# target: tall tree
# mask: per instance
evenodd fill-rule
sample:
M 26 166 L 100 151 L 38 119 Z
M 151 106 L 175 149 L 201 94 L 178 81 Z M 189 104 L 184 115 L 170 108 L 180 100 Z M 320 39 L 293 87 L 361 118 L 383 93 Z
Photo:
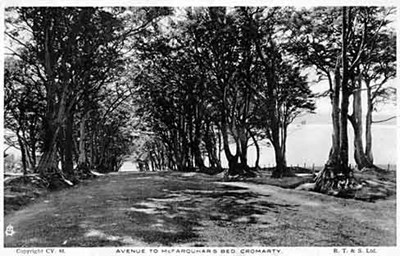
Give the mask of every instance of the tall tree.
M 247 154 L 248 142 L 251 136 L 251 126 L 249 120 L 252 114 L 253 108 L 254 91 L 250 88 L 252 85 L 251 77 L 253 70 L 255 60 L 251 45 L 246 38 L 246 33 L 243 27 L 243 23 L 235 10 L 230 11 L 226 8 L 208 8 L 204 10 L 200 9 L 189 16 L 194 18 L 196 23 L 189 28 L 189 32 L 194 37 L 198 64 L 204 66 L 207 71 L 207 83 L 214 86 L 209 88 L 212 99 L 211 104 L 215 111 L 212 118 L 215 124 L 221 132 L 223 149 L 229 165 L 228 175 L 253 175 L 248 165 L 247 158 Z M 234 146 L 235 150 L 230 149 L 232 143 Z
M 302 112 L 311 111 L 315 108 L 311 92 L 304 76 L 300 75 L 300 68 L 296 67 L 289 52 L 285 51 L 285 46 L 284 42 L 281 38 L 287 29 L 282 19 L 286 10 L 282 8 L 247 8 L 241 7 L 240 12 L 244 17 L 244 25 L 247 31 L 246 38 L 253 44 L 257 61 L 255 64 L 262 67 L 258 81 L 253 82 L 258 86 L 254 87 L 257 92 L 258 100 L 255 105 L 259 112 L 257 116 L 261 119 L 261 129 L 265 130 L 266 136 L 271 142 L 274 148 L 276 167 L 272 176 L 277 177 L 288 176 L 292 175 L 287 167 L 286 160 L 286 148 L 287 130 L 290 123 Z
M 43 85 L 34 79 L 29 77 L 33 76 L 30 66 L 18 59 L 9 57 L 5 60 L 5 102 L 4 106 L 5 114 L 5 128 L 10 130 L 15 134 L 21 153 L 23 171 L 27 174 L 28 170 L 34 170 L 37 164 L 36 159 L 37 151 L 40 141 L 40 132 L 42 116 L 44 105 L 42 90 Z
M 45 102 L 46 108 L 42 124 L 43 134 L 42 155 L 38 167 L 39 172 L 44 176 L 54 172 L 73 177 L 73 152 L 74 148 L 73 137 L 74 115 L 83 95 L 92 94 L 111 79 L 118 73 L 117 67 L 121 65 L 119 51 L 123 41 L 118 40 L 121 24 L 111 13 L 98 8 L 17 8 L 18 19 L 27 29 L 21 32 L 16 30 L 6 33 L 13 40 L 19 42 L 23 47 L 24 51 L 13 51 L 18 56 L 24 61 L 34 66 L 35 73 L 33 78 L 43 83 L 45 90 Z M 58 172 L 57 163 L 59 159 L 57 149 L 61 150 L 60 158 L 62 162 L 63 173 Z
M 334 128 L 333 131 L 333 143 L 328 161 L 323 170 L 318 175 L 316 181 L 316 190 L 323 192 L 338 194 L 349 189 L 352 184 L 352 171 L 349 166 L 348 147 L 348 134 L 347 130 L 348 124 L 349 99 L 351 92 L 349 84 L 351 71 L 358 60 L 350 59 L 348 55 L 349 41 L 351 38 L 351 28 L 352 12 L 346 7 L 342 7 L 341 14 L 341 39 L 340 54 L 337 55 L 337 61 L 334 72 L 334 86 L 332 92 L 332 119 Z
M 353 113 L 348 117 L 351 123 L 354 131 L 354 158 L 359 169 L 366 167 L 373 167 L 378 168 L 373 165 L 372 146 L 372 113 L 375 107 L 376 102 L 388 95 L 393 94 L 393 89 L 385 85 L 395 76 L 395 37 L 392 30 L 388 27 L 393 10 L 392 8 L 368 7 L 358 9 L 359 19 L 355 21 L 361 24 L 358 29 L 354 28 L 354 36 L 359 43 L 354 46 L 350 54 L 358 54 L 357 48 L 364 47 L 365 49 L 360 56 L 360 61 L 355 69 L 352 77 L 353 99 Z M 362 92 L 366 90 L 367 103 L 365 125 L 365 149 L 363 141 L 363 129 L 364 124 L 362 106 Z
M 158 120 L 158 131 L 164 132 L 165 142 L 174 156 L 174 163 L 187 169 L 191 166 L 190 159 L 194 158 L 196 166 L 201 168 L 203 164 L 200 153 L 202 144 L 207 151 L 211 166 L 220 168 L 220 164 L 214 151 L 217 139 L 222 146 L 229 165 L 228 175 L 253 175 L 247 160 L 247 149 L 251 138 L 256 143 L 256 135 L 258 129 L 268 130 L 269 138 L 274 141 L 279 169 L 274 176 L 280 177 L 285 170 L 285 147 L 287 127 L 300 112 L 314 107 L 310 97 L 310 91 L 304 78 L 300 74 L 300 70 L 288 60 L 284 61 L 278 46 L 272 49 L 267 38 L 271 36 L 278 37 L 274 26 L 267 28 L 266 19 L 255 21 L 255 17 L 268 11 L 264 8 L 235 8 L 188 8 L 183 21 L 174 23 L 171 27 L 175 29 L 149 42 L 146 56 L 142 54 L 150 65 L 146 70 L 153 70 L 145 80 L 148 84 L 146 93 L 148 101 L 143 105 L 151 114 L 153 120 Z M 256 116 L 263 120 L 262 125 Z M 271 62 L 266 56 L 274 58 Z M 219 140 L 218 132 L 223 137 Z
M 292 16 L 293 26 L 289 48 L 301 59 L 304 64 L 316 67 L 319 75 L 326 77 L 329 83 L 329 89 L 328 94 L 331 98 L 333 131 L 332 140 L 332 146 L 326 166 L 318 175 L 316 189 L 323 192 L 331 192 L 335 194 L 351 189 L 353 184 L 352 172 L 349 166 L 347 125 L 349 114 L 350 95 L 353 96 L 354 115 L 349 116 L 351 120 L 361 121 L 360 113 L 359 80 L 360 66 L 364 65 L 374 50 L 377 37 L 373 36 L 374 32 L 380 32 L 371 28 L 380 26 L 371 25 L 373 7 L 344 7 L 342 8 L 316 8 L 310 11 L 295 12 Z M 356 147 L 361 153 L 360 145 Z M 357 136 L 361 133 L 356 130 Z

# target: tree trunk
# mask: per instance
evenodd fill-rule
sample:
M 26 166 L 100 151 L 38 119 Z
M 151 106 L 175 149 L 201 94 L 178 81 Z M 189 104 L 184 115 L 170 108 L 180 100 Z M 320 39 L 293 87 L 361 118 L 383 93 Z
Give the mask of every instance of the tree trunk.
M 201 120 L 198 120 L 198 118 L 196 115 L 195 126 L 194 137 L 192 147 L 192 151 L 194 155 L 195 163 L 196 167 L 200 169 L 203 169 L 204 167 L 204 163 L 201 152 L 200 148 L 200 144 L 202 140 L 201 129 Z
M 52 169 L 58 169 L 57 164 L 57 154 L 56 143 L 59 131 L 59 127 L 55 127 L 55 122 L 56 121 L 52 120 L 53 113 L 48 113 L 44 122 L 44 131 L 43 150 L 42 148 L 43 153 L 39 161 L 37 168 L 38 172 L 44 177 L 48 171 L 53 172 Z
M 226 157 L 228 161 L 228 171 L 227 175 L 229 175 L 233 176 L 239 174 L 240 174 L 240 168 L 238 162 L 238 157 L 240 149 L 237 143 L 236 142 L 237 150 L 235 156 L 231 153 L 229 145 L 229 138 L 227 128 L 225 121 L 223 121 L 221 129 L 222 137 L 223 147 Z
M 43 177 L 48 177 L 53 174 L 59 172 L 57 161 L 57 139 L 60 133 L 61 127 L 56 125 L 58 121 L 46 120 L 51 128 L 55 127 L 55 130 L 47 130 L 46 137 L 47 137 L 45 149 L 41 157 L 37 168 L 39 173 Z M 58 119 L 61 118 L 59 113 Z M 61 110 L 58 112 L 62 112 Z
M 212 128 L 212 124 L 208 123 L 206 125 L 206 130 L 205 135 L 203 139 L 207 153 L 209 159 L 210 167 L 215 168 L 219 169 L 218 170 L 222 169 L 221 166 L 220 159 L 219 159 L 216 151 L 217 149 L 215 134 Z
M 67 91 L 68 87 L 61 88 L 61 93 L 57 93 L 58 85 L 55 80 L 54 71 L 53 73 L 54 53 L 52 48 L 51 35 L 52 31 L 50 26 L 45 28 L 44 29 L 45 36 L 44 45 L 44 57 L 43 61 L 45 73 L 48 80 L 45 84 L 46 92 L 46 113 L 43 125 L 44 126 L 43 153 L 40 159 L 37 169 L 39 174 L 43 177 L 49 179 L 50 187 L 55 187 L 60 183 L 54 180 L 53 181 L 54 174 L 59 174 L 63 178 L 63 174 L 59 171 L 57 163 L 57 139 L 59 138 L 61 127 L 65 113 Z M 57 98 L 59 102 L 56 102 Z
M 355 124 L 353 125 L 354 133 L 354 158 L 356 162 L 358 170 L 364 169 L 362 168 L 366 167 L 371 167 L 372 165 L 369 161 L 365 154 L 363 150 L 363 144 L 362 137 L 361 124 Z
M 239 131 L 239 139 L 238 143 L 240 144 L 240 161 L 243 168 L 248 169 L 247 156 L 247 152 L 248 136 L 246 135 L 246 131 L 242 128 L 240 128 Z
M 88 158 L 86 152 L 86 122 L 88 118 L 91 111 L 87 111 L 86 113 L 82 115 L 79 126 L 79 146 L 78 144 L 79 151 L 78 162 L 78 166 L 87 165 L 88 163 Z
M 192 115 L 190 113 L 188 109 L 187 112 L 184 113 L 188 113 L 188 117 L 187 117 L 183 119 L 186 124 L 186 130 L 183 134 L 184 137 L 187 142 L 186 144 L 188 149 L 183 152 L 186 153 L 187 157 L 187 161 L 189 169 L 194 169 L 196 162 L 194 148 L 194 141 L 195 139 L 193 133 L 194 135 L 194 128 Z
M 65 127 L 65 133 L 63 146 L 64 162 L 63 172 L 69 177 L 73 177 L 74 176 L 73 165 L 73 113 L 67 113 L 65 119 L 65 124 L 64 129 Z
M 66 103 L 67 89 L 66 86 L 63 90 L 57 109 L 49 107 L 47 111 L 54 111 L 50 113 L 47 113 L 46 117 L 52 117 L 50 118 L 46 118 L 45 122 L 47 129 L 44 131 L 46 132 L 43 150 L 43 154 L 38 165 L 38 171 L 42 177 L 46 177 L 54 173 L 59 172 L 57 161 L 57 140 L 60 136 L 61 129 L 66 115 Z
M 343 7 L 342 10 L 342 53 L 341 58 L 342 70 L 342 74 L 340 74 L 339 58 L 336 64 L 334 75 L 334 88 L 331 83 L 332 121 L 333 123 L 333 141 L 331 151 L 326 165 L 317 176 L 315 190 L 324 193 L 344 196 L 348 196 L 347 192 L 354 183 L 352 172 L 348 165 L 348 137 L 347 133 L 348 111 L 349 99 L 350 93 L 348 88 L 349 72 L 348 68 L 346 35 L 348 27 L 347 20 L 347 7 Z M 341 107 L 339 110 L 340 95 L 341 97 Z
M 57 159 L 57 146 L 56 139 L 57 139 L 60 128 L 58 127 L 53 131 L 51 132 L 50 133 L 48 129 L 46 134 L 47 140 L 47 144 L 44 149 L 45 149 L 39 161 L 37 169 L 38 169 L 38 173 L 42 176 L 45 177 L 50 173 L 57 172 L 58 170 Z M 53 126 L 52 123 L 51 126 Z
M 329 154 L 328 165 L 335 166 L 337 167 L 339 163 L 340 140 L 340 110 L 339 106 L 340 94 L 340 70 L 339 63 L 336 64 L 334 79 L 334 88 L 331 84 L 332 91 L 331 92 L 331 100 L 332 112 L 331 114 L 333 130 L 332 135 L 332 146 Z
M 251 137 L 254 143 L 256 150 L 256 157 L 255 166 L 254 166 L 257 171 L 259 168 L 260 151 L 260 148 L 257 140 L 254 134 L 250 131 L 249 132 Z
M 26 175 L 27 173 L 27 163 L 26 150 L 25 145 L 19 133 L 19 131 L 18 129 L 16 133 L 18 141 L 20 148 L 21 153 L 21 157 L 22 165 L 23 175 Z
M 279 178 L 293 176 L 293 174 L 287 167 L 285 154 L 284 149 L 280 143 L 273 140 L 271 140 L 275 153 L 275 160 L 276 164 L 275 168 L 272 173 L 272 178 Z
M 348 165 L 348 133 L 347 131 L 349 98 L 350 94 L 348 86 L 349 76 L 347 53 L 347 42 L 346 35 L 348 31 L 348 9 L 345 7 L 343 7 L 342 12 L 342 20 L 343 18 L 342 27 L 342 59 L 341 94 L 341 98 L 340 121 L 340 163 L 343 174 L 346 176 L 349 170 Z
M 351 122 L 354 132 L 354 158 L 357 164 L 358 169 L 360 170 L 365 167 L 371 167 L 371 163 L 368 160 L 367 156 L 365 155 L 362 136 L 363 136 L 362 127 L 363 126 L 362 119 L 362 113 L 361 90 L 361 82 L 359 80 L 353 93 L 353 114 L 348 118 Z
M 172 148 L 173 146 L 174 157 L 174 161 L 176 166 L 176 170 L 179 171 L 183 171 L 184 161 L 184 157 L 181 150 L 182 146 L 179 131 L 175 131 L 174 129 L 173 133 L 174 133 L 172 137 L 173 143 Z
M 57 153 L 56 144 L 54 143 L 52 147 L 45 152 L 43 154 L 41 158 L 40 159 L 38 166 L 38 170 L 41 176 L 46 177 L 50 174 L 58 171 L 57 160 Z
M 332 138 L 332 146 L 329 155 L 328 160 L 325 166 L 319 173 L 316 178 L 315 184 L 316 182 L 315 190 L 319 192 L 326 193 L 330 193 L 331 190 L 338 188 L 338 182 L 339 182 L 337 177 L 340 172 L 340 139 L 340 116 L 339 101 L 340 93 L 339 95 L 340 87 L 340 69 L 338 61 L 336 64 L 334 79 L 334 88 L 331 84 L 331 95 L 332 115 L 331 113 L 333 129 Z
M 293 176 L 293 173 L 287 168 L 285 152 L 285 147 L 283 143 L 286 139 L 281 137 L 281 129 L 283 129 L 279 127 L 278 121 L 276 117 L 275 117 L 273 118 L 272 119 L 272 124 L 270 130 L 270 138 L 269 138 L 274 148 L 275 154 L 275 159 L 276 165 L 271 177 L 275 178 L 279 178 L 284 177 Z
M 92 133 L 90 140 L 90 144 L 89 159 L 89 165 L 95 167 L 93 168 L 97 168 L 97 166 L 95 166 L 96 161 L 97 163 L 96 154 L 96 132 L 95 129 Z
M 372 114 L 373 110 L 372 95 L 370 86 L 368 82 L 367 83 L 367 104 L 366 123 L 365 137 L 366 139 L 365 154 L 370 164 L 373 164 L 374 160 L 373 158 L 372 147 Z
M 347 85 L 344 87 L 342 87 L 342 95 L 341 110 L 340 123 L 341 121 L 340 128 L 340 163 L 344 173 L 345 173 L 346 175 L 349 170 L 348 165 L 349 167 L 348 147 L 349 149 L 348 142 L 348 130 L 347 132 L 348 124 L 348 113 L 349 99 L 349 95 Z
M 86 163 L 86 159 L 85 144 L 85 123 L 86 121 L 84 116 L 81 120 L 80 125 L 80 130 L 79 128 L 80 133 L 79 148 L 79 154 L 78 161 L 78 165 L 81 165 Z
M 37 141 L 35 137 L 34 138 L 35 134 L 33 136 L 31 133 L 30 137 L 31 135 L 31 144 L 30 148 L 31 152 L 31 167 L 33 171 L 34 169 L 35 171 L 37 162 L 36 159 L 36 153 Z
M 222 137 L 221 131 L 219 129 L 218 136 L 218 158 L 220 164 L 221 161 L 221 156 L 223 148 Z

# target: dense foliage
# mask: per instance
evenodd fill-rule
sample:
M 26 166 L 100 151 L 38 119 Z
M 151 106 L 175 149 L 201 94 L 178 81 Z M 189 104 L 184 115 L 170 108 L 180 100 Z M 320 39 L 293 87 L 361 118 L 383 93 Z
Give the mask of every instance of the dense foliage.
M 155 170 L 200 171 L 210 173 L 222 172 L 224 157 L 228 163 L 227 175 L 253 176 L 257 173 L 260 154 L 259 140 L 268 139 L 274 148 L 276 166 L 273 177 L 292 175 L 286 165 L 286 143 L 288 126 L 301 114 L 315 110 L 314 95 L 310 89 L 306 74 L 312 66 L 320 77 L 329 80 L 330 90 L 325 94 L 330 96 L 332 105 L 333 137 L 327 170 L 319 178 L 319 188 L 338 187 L 336 177 L 349 177 L 347 124 L 349 120 L 354 129 L 356 150 L 355 157 L 360 167 L 373 165 L 371 137 L 372 111 L 376 103 L 393 92 L 384 85 L 395 76 L 395 36 L 390 26 L 390 16 L 394 11 L 388 8 L 368 7 L 295 9 L 287 7 L 252 7 L 120 8 L 22 8 L 7 9 L 6 34 L 10 56 L 6 58 L 5 83 L 5 127 L 14 132 L 21 152 L 24 172 L 38 172 L 44 177 L 56 176 L 75 181 L 79 175 L 94 169 L 104 172 L 118 171 L 126 156 L 133 155 L 141 170 Z M 364 87 L 368 93 L 368 104 L 366 127 L 366 149 L 362 143 L 362 118 L 360 92 Z M 249 144 L 256 146 L 257 158 L 255 163 L 247 162 Z M 349 103 L 353 104 L 353 113 L 349 114 Z

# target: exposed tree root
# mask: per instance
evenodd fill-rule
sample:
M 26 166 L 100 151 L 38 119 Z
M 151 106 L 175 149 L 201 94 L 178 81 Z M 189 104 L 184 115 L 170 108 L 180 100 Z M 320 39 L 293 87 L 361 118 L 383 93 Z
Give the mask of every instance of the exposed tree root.
M 48 183 L 48 189 L 51 190 L 56 190 L 73 186 L 75 184 L 69 180 L 62 172 L 62 171 L 55 167 L 51 167 L 53 168 L 48 168 L 41 173 L 41 177 L 45 179 Z
M 31 184 L 37 187 L 42 188 L 47 188 L 49 185 L 46 179 L 45 179 L 41 177 L 37 174 L 32 174 L 24 175 L 20 174 L 22 175 L 15 175 L 11 177 L 6 178 L 4 181 L 4 185 L 7 186 L 16 186 L 22 183 L 25 184 Z
M 272 172 L 271 178 L 279 178 L 290 177 L 294 177 L 295 175 L 295 174 L 291 168 L 287 167 L 285 167 L 282 172 L 277 171 L 275 167 Z
M 225 181 L 232 181 L 239 180 L 247 178 L 253 178 L 258 176 L 259 172 L 260 171 L 256 168 L 250 168 L 249 166 L 238 163 L 230 167 L 225 173 L 223 179 Z
M 373 165 L 369 167 L 365 167 L 360 170 L 362 172 L 369 172 L 376 173 L 380 174 L 378 173 L 384 174 L 388 172 L 388 170 L 386 170 L 375 165 Z
M 353 172 L 349 167 L 339 169 L 337 166 L 329 165 L 328 164 L 320 171 L 315 179 L 315 187 L 314 191 L 336 196 L 348 198 L 354 197 L 356 191 L 361 188 L 359 184 L 354 177 Z
M 91 172 L 93 170 L 88 163 L 81 163 L 83 164 L 79 164 L 74 171 L 74 173 L 75 181 L 78 182 L 81 180 L 83 180 L 94 177 L 96 176 Z
M 216 175 L 224 171 L 224 169 L 215 167 L 201 167 L 203 168 L 199 168 L 199 172 L 202 173 L 210 175 Z

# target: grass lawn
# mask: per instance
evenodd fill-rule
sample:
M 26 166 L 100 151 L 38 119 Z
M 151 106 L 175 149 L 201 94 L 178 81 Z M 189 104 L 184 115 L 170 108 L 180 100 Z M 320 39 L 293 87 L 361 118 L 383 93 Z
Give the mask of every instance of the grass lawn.
M 105 175 L 83 183 L 73 188 L 46 194 L 22 209 L 5 215 L 5 226 L 12 225 L 16 234 L 5 237 L 5 247 L 34 247 L 65 246 L 69 247 L 130 246 L 394 246 L 396 242 L 396 205 L 395 196 L 372 203 L 350 199 L 345 199 L 304 191 L 293 190 L 265 184 L 259 181 L 249 182 L 220 182 L 220 178 L 197 173 L 141 173 L 128 172 Z

